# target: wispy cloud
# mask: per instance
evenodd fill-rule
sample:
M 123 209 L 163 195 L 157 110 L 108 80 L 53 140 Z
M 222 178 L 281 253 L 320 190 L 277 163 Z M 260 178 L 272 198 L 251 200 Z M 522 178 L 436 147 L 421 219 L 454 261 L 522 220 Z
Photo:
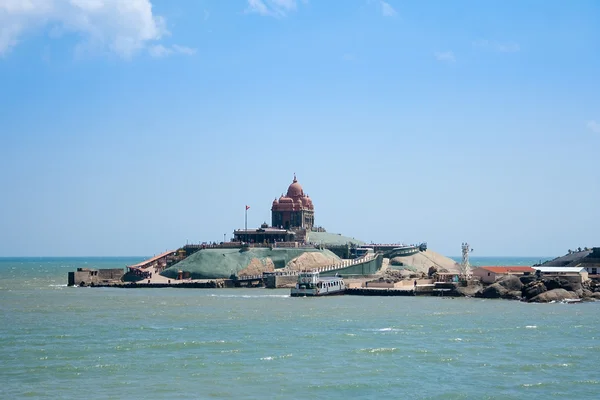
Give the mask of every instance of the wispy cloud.
M 387 2 L 383 0 L 367 0 L 365 4 L 370 5 L 372 4 L 379 9 L 379 10 L 384 17 L 393 17 L 397 16 L 397 12 L 392 5 L 391 5 Z
M 472 42 L 473 46 L 477 48 L 486 49 L 499 52 L 506 53 L 512 53 L 520 51 L 520 45 L 517 43 L 505 43 L 487 40 L 488 39 L 480 39 Z
M 151 56 L 159 58 L 164 57 L 175 54 L 192 55 L 196 54 L 197 50 L 193 48 L 178 45 L 174 45 L 169 47 L 159 44 L 148 47 L 148 51 Z
M 48 32 L 53 39 L 70 34 L 74 34 L 82 38 L 76 48 L 82 48 L 113 52 L 127 59 L 141 50 L 155 51 L 153 44 L 158 42 L 162 37 L 169 35 L 163 18 L 153 13 L 151 0 L 0 0 L 0 55 L 6 54 L 18 44 L 27 34 L 38 32 Z
M 591 130 L 596 133 L 600 133 L 600 123 L 594 120 L 591 120 L 587 122 L 586 126 Z
M 397 14 L 396 10 L 388 3 L 384 1 L 381 1 L 380 3 L 382 15 L 386 17 L 395 17 Z
M 287 16 L 291 12 L 296 10 L 298 5 L 298 0 L 247 0 L 248 6 L 245 12 L 256 13 L 263 16 L 267 16 L 279 18 Z M 301 0 L 302 2 L 306 2 L 308 0 Z
M 441 62 L 449 63 L 453 63 L 456 61 L 454 53 L 451 51 L 446 51 L 442 52 L 435 52 L 434 55 L 437 60 Z

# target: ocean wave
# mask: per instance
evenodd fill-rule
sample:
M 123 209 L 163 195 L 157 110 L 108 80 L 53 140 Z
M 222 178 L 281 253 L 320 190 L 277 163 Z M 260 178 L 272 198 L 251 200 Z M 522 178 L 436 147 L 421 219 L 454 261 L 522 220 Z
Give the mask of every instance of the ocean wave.
M 524 327 L 527 329 L 537 329 L 537 326 L 535 325 L 529 325 Z
M 391 353 L 397 351 L 397 348 L 364 348 L 359 350 L 360 352 L 373 353 Z
M 278 359 L 282 359 L 289 358 L 293 356 L 292 354 L 287 354 L 285 355 L 277 356 L 273 356 L 263 357 L 259 359 L 262 361 L 270 361 Z
M 377 328 L 367 329 L 363 329 L 364 331 L 375 332 L 395 332 L 402 331 L 402 329 L 390 327 L 385 327 L 387 328 Z
M 526 384 L 521 384 L 522 387 L 532 387 L 545 385 L 541 382 L 536 382 L 538 383 Z

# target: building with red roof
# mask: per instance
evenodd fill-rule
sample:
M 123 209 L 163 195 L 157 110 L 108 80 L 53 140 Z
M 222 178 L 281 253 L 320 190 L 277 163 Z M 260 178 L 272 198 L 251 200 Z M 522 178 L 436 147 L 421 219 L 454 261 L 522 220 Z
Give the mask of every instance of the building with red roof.
M 494 283 L 499 279 L 505 276 L 510 275 L 514 275 L 519 277 L 525 275 L 531 275 L 535 273 L 535 269 L 529 266 L 484 266 L 476 268 L 472 271 L 474 277 L 479 277 L 480 280 L 485 283 Z

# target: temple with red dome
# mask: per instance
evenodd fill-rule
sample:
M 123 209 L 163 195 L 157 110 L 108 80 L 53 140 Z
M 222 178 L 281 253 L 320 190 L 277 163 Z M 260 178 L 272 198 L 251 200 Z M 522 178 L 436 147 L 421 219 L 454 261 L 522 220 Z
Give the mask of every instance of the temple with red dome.
M 309 196 L 305 194 L 302 187 L 294 175 L 293 181 L 288 188 L 286 195 L 274 200 L 272 204 L 272 226 L 282 228 L 288 230 L 297 230 L 302 229 L 307 231 L 311 230 L 314 224 L 314 207 L 312 201 Z
M 312 201 L 309 196 L 304 193 L 302 186 L 298 182 L 294 173 L 294 180 L 289 186 L 286 195 L 282 195 L 274 200 L 272 204 L 272 223 L 270 228 L 265 222 L 259 229 L 242 229 L 234 231 L 234 241 L 257 243 L 296 242 L 304 242 L 307 236 L 307 232 L 311 231 L 314 225 L 314 207 Z

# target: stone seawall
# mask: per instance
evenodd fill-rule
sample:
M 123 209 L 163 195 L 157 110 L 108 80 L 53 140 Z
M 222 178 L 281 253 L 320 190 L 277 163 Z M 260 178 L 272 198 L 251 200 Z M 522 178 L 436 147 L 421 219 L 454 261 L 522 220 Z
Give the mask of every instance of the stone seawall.
M 225 288 L 234 288 L 236 284 L 231 280 L 226 280 L 221 280 L 193 281 L 194 282 L 176 281 L 173 283 L 143 283 L 137 282 L 106 284 L 95 284 L 89 286 L 96 287 L 125 288 L 129 289 L 140 288 L 192 288 L 196 289 Z

